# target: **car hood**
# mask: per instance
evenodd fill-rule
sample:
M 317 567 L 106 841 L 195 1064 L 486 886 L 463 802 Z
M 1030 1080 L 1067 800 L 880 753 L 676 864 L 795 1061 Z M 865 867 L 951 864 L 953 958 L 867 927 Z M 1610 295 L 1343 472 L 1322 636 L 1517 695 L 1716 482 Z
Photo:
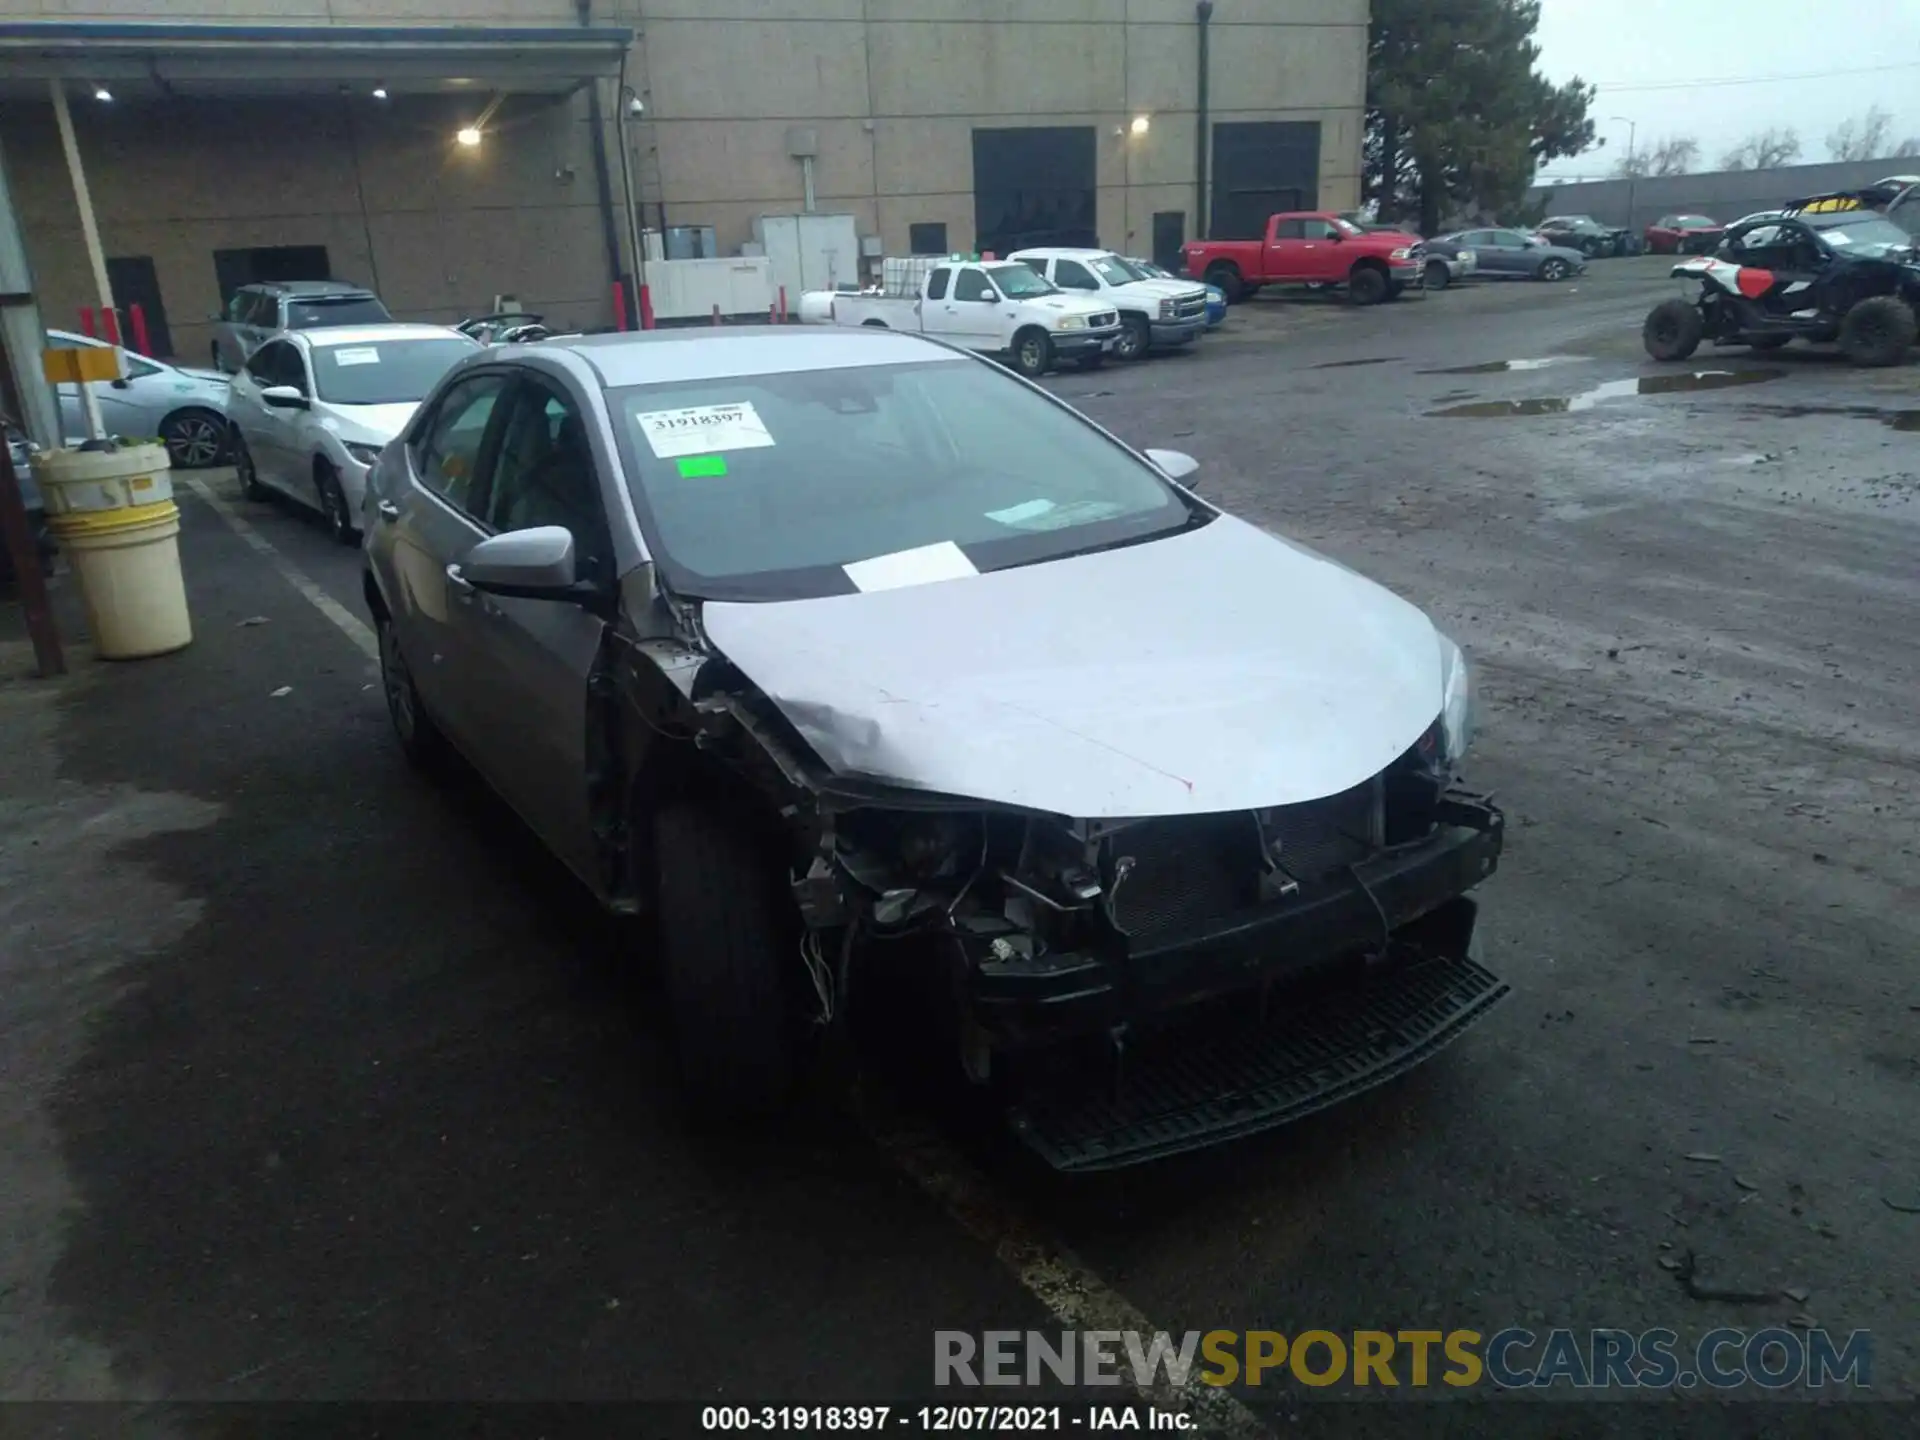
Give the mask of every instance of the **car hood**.
M 175 373 L 182 377 L 224 389 L 230 388 L 231 377 L 221 372 L 211 369 L 192 367 L 175 367 Z
M 318 416 L 324 426 L 338 435 L 345 441 L 383 446 L 397 436 L 410 420 L 418 407 L 418 401 L 373 405 L 355 405 L 326 403 L 319 407 Z
M 1065 315 L 1083 315 L 1087 316 L 1115 311 L 1115 303 L 1106 297 L 1088 298 L 1075 295 L 1061 294 L 1032 297 L 1018 302 L 1055 311 Z
M 1442 648 L 1430 621 L 1411 604 L 1324 556 L 1223 515 L 1202 527 L 1164 540 L 974 576 L 845 596 L 757 604 L 709 602 L 702 613 L 708 639 L 770 699 L 835 773 L 1087 819 L 1218 812 L 1298 803 L 1343 791 L 1378 773 L 1407 750 L 1439 717 L 1443 698 Z
M 1155 277 L 1131 282 L 1127 285 L 1115 288 L 1115 293 L 1160 298 L 1186 298 L 1201 293 L 1203 288 L 1198 282 Z

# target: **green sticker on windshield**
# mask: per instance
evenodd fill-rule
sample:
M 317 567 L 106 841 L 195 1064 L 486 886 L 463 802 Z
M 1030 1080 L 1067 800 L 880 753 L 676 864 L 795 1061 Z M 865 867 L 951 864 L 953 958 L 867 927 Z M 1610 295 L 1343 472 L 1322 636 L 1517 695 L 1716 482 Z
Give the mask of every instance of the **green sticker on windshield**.
M 679 475 L 684 478 L 704 478 L 725 476 L 729 472 L 724 455 L 684 456 L 677 461 Z

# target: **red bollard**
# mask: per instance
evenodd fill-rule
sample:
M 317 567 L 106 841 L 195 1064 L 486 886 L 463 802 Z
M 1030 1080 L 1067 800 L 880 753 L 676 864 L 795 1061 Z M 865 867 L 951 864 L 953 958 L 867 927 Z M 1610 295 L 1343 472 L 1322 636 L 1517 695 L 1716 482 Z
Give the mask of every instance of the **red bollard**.
M 617 330 L 623 332 L 628 329 L 628 316 L 624 283 L 619 280 L 612 281 L 613 305 Z
M 129 321 L 134 347 L 140 354 L 151 357 L 153 353 L 143 307 L 136 302 L 129 306 Z
M 648 330 L 655 328 L 655 320 L 652 309 L 650 288 L 642 283 L 638 292 L 641 329 Z
M 101 315 L 103 338 L 116 347 L 122 344 L 117 311 L 111 307 L 102 307 Z
M 770 300 L 769 307 L 769 325 L 778 323 L 777 318 L 777 309 L 775 303 Z
M 786 323 L 788 318 L 787 301 L 787 294 L 783 284 L 778 290 L 778 318 L 780 323 Z
M 81 307 L 79 311 L 80 323 L 82 333 L 89 338 L 96 338 L 96 329 L 93 307 Z

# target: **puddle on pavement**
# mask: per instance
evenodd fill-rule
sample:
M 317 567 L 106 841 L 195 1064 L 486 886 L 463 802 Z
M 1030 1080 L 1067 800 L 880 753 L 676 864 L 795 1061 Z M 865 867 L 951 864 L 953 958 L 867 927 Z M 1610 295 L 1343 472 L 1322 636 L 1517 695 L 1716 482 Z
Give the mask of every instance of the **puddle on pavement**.
M 1539 397 L 1456 405 L 1426 412 L 1431 417 L 1499 418 L 1574 413 L 1588 410 L 1606 401 L 1634 396 L 1699 392 L 1776 380 L 1787 372 L 1775 368 L 1736 371 L 1704 371 L 1642 377 L 1608 382 L 1571 397 Z
M 1378 357 L 1372 358 L 1325 362 L 1309 367 L 1314 369 L 1345 368 L 1398 362 L 1402 357 Z
M 1540 358 L 1493 361 L 1463 366 L 1421 370 L 1417 373 L 1425 375 L 1474 375 L 1531 371 L 1543 369 L 1553 365 L 1576 362 L 1588 358 L 1580 356 L 1550 356 Z
M 1786 418 L 1804 418 L 1814 416 L 1840 416 L 1876 420 L 1897 431 L 1908 432 L 1920 432 L 1920 409 L 1887 410 L 1869 406 L 1755 405 L 1745 407 L 1749 412 L 1765 414 Z

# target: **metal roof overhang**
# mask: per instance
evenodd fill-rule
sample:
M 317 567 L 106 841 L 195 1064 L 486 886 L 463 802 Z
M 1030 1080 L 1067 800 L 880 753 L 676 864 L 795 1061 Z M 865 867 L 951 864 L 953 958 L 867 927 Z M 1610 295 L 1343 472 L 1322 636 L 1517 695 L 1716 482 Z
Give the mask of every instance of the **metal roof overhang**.
M 532 27 L 352 26 L 0 22 L 0 98 L 44 99 L 49 79 L 110 90 L 116 101 L 319 94 L 383 85 L 391 94 L 501 92 L 557 94 L 572 91 L 591 79 L 616 76 L 634 34 L 625 27 L 536 28 Z

